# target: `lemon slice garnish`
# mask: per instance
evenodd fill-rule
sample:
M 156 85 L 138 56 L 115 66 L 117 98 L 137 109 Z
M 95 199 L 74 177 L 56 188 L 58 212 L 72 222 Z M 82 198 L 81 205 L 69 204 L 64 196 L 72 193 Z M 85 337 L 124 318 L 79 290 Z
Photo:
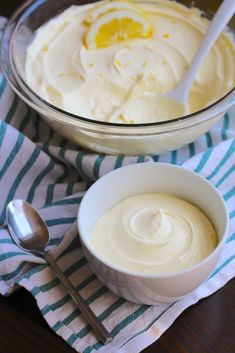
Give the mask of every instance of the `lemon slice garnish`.
M 97 18 L 90 26 L 84 38 L 84 42 L 85 46 L 89 49 L 94 49 L 107 47 L 119 42 L 126 41 L 131 39 L 144 38 L 150 38 L 153 32 L 153 28 L 151 23 L 148 18 L 144 13 L 139 13 L 135 11 L 122 9 L 105 13 Z
M 125 0 L 117 1 L 113 0 L 115 1 L 107 1 L 107 2 L 95 7 L 90 11 L 89 12 L 85 20 L 85 23 L 89 24 L 93 22 L 100 16 L 104 14 L 115 10 L 124 9 L 133 10 L 141 13 L 143 10 L 138 6 L 129 1 Z

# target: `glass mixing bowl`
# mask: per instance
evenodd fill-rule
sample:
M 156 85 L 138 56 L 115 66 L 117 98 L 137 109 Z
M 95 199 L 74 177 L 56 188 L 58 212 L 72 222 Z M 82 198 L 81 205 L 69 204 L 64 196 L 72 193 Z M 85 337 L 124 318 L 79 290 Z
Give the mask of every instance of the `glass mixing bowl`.
M 235 87 L 219 100 L 208 107 L 190 115 L 171 120 L 153 123 L 133 124 L 129 125 L 96 121 L 83 117 L 74 115 L 60 109 L 48 103 L 31 90 L 25 81 L 25 62 L 27 46 L 32 42 L 35 30 L 70 6 L 75 4 L 79 5 L 88 3 L 90 1 L 68 0 L 55 1 L 51 0 L 29 0 L 24 3 L 13 15 L 9 21 L 3 34 L 1 48 L 1 60 L 4 73 L 15 92 L 30 106 L 40 113 L 43 117 L 58 133 L 72 141 L 86 148 L 100 153 L 133 155 L 144 154 L 157 154 L 176 149 L 194 140 L 213 126 L 235 102 Z M 220 1 L 216 0 L 195 0 L 192 4 L 204 11 L 206 15 L 213 16 L 219 5 Z M 229 30 L 234 36 L 235 26 L 235 18 L 229 23 Z M 179 1 L 189 6 L 193 1 Z

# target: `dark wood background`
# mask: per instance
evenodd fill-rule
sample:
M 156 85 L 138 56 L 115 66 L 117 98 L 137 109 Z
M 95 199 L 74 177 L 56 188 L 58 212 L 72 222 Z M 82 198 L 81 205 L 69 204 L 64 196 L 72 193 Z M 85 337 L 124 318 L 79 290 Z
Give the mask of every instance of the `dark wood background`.
M 143 351 L 143 353 L 231 353 L 235 352 L 235 280 L 232 280 L 223 288 L 211 296 L 188 308 L 162 336 L 158 341 Z M 73 349 L 67 346 L 65 342 L 51 330 L 41 316 L 34 299 L 29 293 L 22 289 L 7 298 L 0 296 L 0 353 L 75 353 Z M 15 8 L 23 2 L 22 0 L 0 0 L 0 14 L 7 17 L 11 15 Z

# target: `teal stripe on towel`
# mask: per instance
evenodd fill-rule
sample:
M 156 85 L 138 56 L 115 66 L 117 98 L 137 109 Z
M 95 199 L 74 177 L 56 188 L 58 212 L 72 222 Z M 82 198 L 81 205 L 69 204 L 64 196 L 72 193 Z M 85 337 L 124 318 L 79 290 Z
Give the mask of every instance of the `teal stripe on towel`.
M 40 141 L 40 135 L 39 137 L 40 131 L 40 123 L 42 122 L 42 118 L 37 112 L 36 114 L 35 121 L 34 126 L 35 124 L 35 134 L 32 138 L 32 141 L 37 142 L 39 139 Z
M 17 277 L 24 267 L 25 267 L 26 263 L 24 262 L 22 262 L 15 270 L 10 272 L 6 274 L 1 275 L 0 278 L 5 281 L 9 281 Z
M 145 156 L 141 155 L 139 157 L 138 155 L 137 162 L 137 163 L 141 163 L 145 161 Z
M 235 233 L 233 234 L 227 239 L 227 243 L 228 243 L 235 240 Z
M 102 163 L 105 158 L 105 155 L 101 155 L 97 157 L 94 164 L 93 170 L 93 174 L 95 179 L 98 179 L 99 177 L 100 168 Z
M 0 121 L 0 148 L 2 145 L 3 141 L 6 134 L 7 128 L 7 124 L 2 121 Z
M 123 155 L 119 155 L 116 159 L 115 166 L 114 164 L 114 169 L 117 169 L 121 167 L 123 163 L 125 157 Z
M 109 291 L 108 288 L 103 286 L 103 287 L 100 288 L 86 300 L 87 304 L 89 304 L 89 305 L 99 298 L 105 294 Z M 76 317 L 80 315 L 81 312 L 80 311 L 77 307 L 72 313 L 63 319 L 63 323 L 66 325 L 69 325 Z M 52 329 L 54 329 L 53 326 Z
M 146 305 L 142 305 L 135 311 L 129 315 L 123 320 L 111 331 L 111 335 L 114 337 L 118 334 L 126 327 L 136 319 L 149 309 L 151 306 Z M 88 353 L 93 352 L 91 351 L 95 349 L 97 350 L 103 344 L 99 343 L 97 343 L 92 346 L 87 347 L 83 352 L 84 353 Z
M 5 121 L 8 123 L 10 123 L 17 109 L 19 101 L 19 99 L 17 95 L 14 95 L 14 98 L 11 106 L 6 116 Z
M 173 164 L 176 164 L 177 162 L 177 151 L 175 150 L 171 152 L 171 162 L 169 163 Z
M 235 163 L 230 169 L 226 171 L 226 172 L 216 184 L 215 186 L 218 188 L 234 171 L 235 173 Z
M 77 271 L 87 263 L 84 257 L 83 257 L 75 263 L 69 266 L 64 272 L 64 274 L 65 274 L 67 278 Z M 56 278 L 40 286 L 40 290 L 43 292 L 49 291 L 50 290 L 60 284 L 60 282 L 58 278 L 56 276 Z M 34 275 L 34 273 L 31 274 Z M 30 276 L 31 278 L 31 275 Z
M 73 191 L 74 183 L 70 182 L 68 182 L 67 185 L 66 192 L 66 196 L 68 196 L 72 195 Z
M 227 133 L 227 132 L 229 128 L 229 115 L 226 113 L 224 117 L 223 126 L 222 130 L 221 131 L 221 136 L 222 140 L 226 140 L 228 138 Z
M 62 224 L 71 224 L 75 221 L 76 217 L 64 217 L 66 218 L 61 218 L 57 219 L 47 220 L 46 223 L 48 227 L 53 226 L 54 226 Z
M 149 309 L 152 307 L 148 305 L 141 305 L 139 308 L 132 313 L 130 314 L 115 327 L 111 332 L 111 334 L 113 337 L 120 333 L 123 329 L 124 329 L 131 323 L 138 318 Z
M 159 160 L 159 155 L 155 155 L 152 157 L 154 162 L 158 162 Z
M 77 335 L 73 334 L 66 340 L 67 344 L 72 346 L 74 342 L 78 339 Z
M 217 274 L 230 263 L 235 259 L 235 255 L 232 255 L 231 257 L 225 260 L 222 264 L 217 267 L 217 268 L 212 274 L 209 278 L 211 278 L 215 276 Z
M 198 173 L 202 170 L 208 161 L 211 155 L 214 148 L 211 148 L 209 149 L 205 152 L 203 154 L 199 162 L 195 168 L 194 171 Z
M 53 303 L 54 304 L 47 305 L 41 309 L 41 312 L 44 317 L 50 310 L 52 310 L 54 311 L 60 308 L 64 305 L 69 301 L 72 299 L 68 293 L 67 295 Z M 91 283 L 93 281 L 97 278 L 96 277 L 94 274 L 92 274 L 75 287 L 76 291 L 80 291 L 81 290 Z M 59 281 L 58 284 L 59 286 Z
M 57 179 L 57 183 L 61 183 L 69 177 L 69 168 L 65 163 L 60 165 L 63 167 L 63 174 Z M 65 156 L 66 150 L 64 146 L 63 148 L 61 148 L 59 152 L 59 156 L 62 160 L 64 163 L 65 159 Z M 67 140 L 63 140 L 63 144 L 65 144 L 65 141 Z
M 214 170 L 208 177 L 207 175 L 207 179 L 210 180 L 215 176 L 224 165 L 230 157 L 235 151 L 235 138 L 231 143 L 227 151 L 224 156 L 220 162 Z
M 3 75 L 2 78 L 0 88 L 0 96 L 1 98 L 3 94 L 7 85 L 7 81 L 5 77 Z
M 213 142 L 212 144 L 212 138 L 209 132 L 208 131 L 205 135 L 207 145 L 207 149 L 208 148 L 212 147 Z
M 195 144 L 194 143 L 190 143 L 189 146 L 189 156 L 190 158 L 194 156 L 195 154 Z
M 111 314 L 113 314 L 115 310 L 119 309 L 125 302 L 126 304 L 126 300 L 122 298 L 119 298 L 105 310 L 98 317 L 101 322 L 108 318 Z M 86 325 L 83 329 L 78 332 L 78 335 L 77 333 L 78 338 L 84 338 L 92 329 L 90 325 Z
M 149 325 L 148 325 L 142 330 L 137 333 L 133 336 L 128 339 L 121 347 L 124 347 L 126 344 L 139 335 L 145 332 L 155 323 L 171 308 L 177 303 L 175 302 L 171 304 L 166 308 L 166 309 L 153 320 L 151 321 Z
M 71 205 L 75 204 L 79 204 L 81 201 L 83 197 L 81 196 L 82 197 L 77 197 L 65 199 L 60 199 L 62 200 L 55 201 L 49 205 L 48 205 L 44 208 L 49 208 L 55 206 Z
M 224 196 L 223 196 L 225 201 L 228 201 L 231 197 L 235 195 L 235 186 L 233 186 L 229 191 L 228 190 Z
M 27 110 L 25 115 L 22 120 L 18 130 L 21 132 L 23 132 L 26 128 L 28 124 L 30 121 L 32 113 L 32 110 L 28 107 L 27 106 Z
M 10 239 L 0 239 L 0 244 L 9 244 L 13 245 L 13 241 Z
M 53 161 L 54 160 L 50 160 L 48 164 L 44 170 L 38 175 L 37 176 L 32 185 L 28 193 L 28 195 L 26 199 L 29 203 L 32 203 L 36 190 L 42 181 L 49 173 L 54 167 L 55 165 Z
M 83 167 L 83 160 L 84 158 L 87 154 L 83 152 L 79 152 L 77 155 L 75 162 L 77 170 L 81 177 L 85 180 L 89 179 L 87 175 L 85 173 Z
M 55 185 L 56 184 L 52 184 L 48 185 L 46 194 L 46 198 L 44 206 L 45 207 L 53 202 L 54 189 Z
M 25 256 L 26 254 L 24 252 L 20 251 L 17 251 L 13 252 L 9 252 L 2 254 L 0 254 L 0 262 L 4 261 L 11 258 L 22 255 Z
M 232 219 L 235 217 L 235 210 L 229 213 L 229 218 Z
M 24 166 L 20 171 L 12 185 L 9 192 L 6 200 L 4 206 L 1 216 L 0 220 L 0 224 L 4 222 L 5 216 L 6 208 L 8 204 L 14 197 L 16 191 L 20 183 L 24 177 L 33 165 L 37 159 L 40 153 L 40 150 L 37 148 L 35 148 L 33 153 L 32 153 L 30 157 Z
M 3 167 L 0 171 L 0 181 L 4 175 L 7 171 L 10 165 L 13 163 L 14 159 L 19 151 L 24 141 L 24 136 L 21 134 L 19 134 L 16 142 L 5 163 Z

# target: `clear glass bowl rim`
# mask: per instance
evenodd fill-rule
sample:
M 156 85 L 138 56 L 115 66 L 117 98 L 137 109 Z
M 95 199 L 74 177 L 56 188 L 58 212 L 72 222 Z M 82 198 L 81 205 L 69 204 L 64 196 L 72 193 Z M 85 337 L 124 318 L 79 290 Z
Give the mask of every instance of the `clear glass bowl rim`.
M 30 15 L 41 4 L 51 0 L 28 0 L 21 5 L 11 16 L 3 32 L 1 44 L 1 58 L 2 56 L 2 52 L 7 39 L 10 53 L 9 64 L 13 77 L 16 82 L 12 82 L 3 64 L 2 65 L 3 71 L 8 81 L 17 94 L 22 98 L 32 107 L 37 110 L 38 106 L 41 106 L 40 110 L 45 109 L 45 111 L 50 111 L 55 114 L 59 114 L 61 118 L 57 120 L 63 119 L 64 124 L 68 120 L 73 121 L 77 125 L 78 122 L 96 126 L 105 127 L 116 130 L 117 129 L 125 128 L 126 131 L 135 128 L 139 129 L 144 128 L 159 127 L 162 133 L 162 127 L 165 132 L 172 130 L 179 130 L 183 128 L 182 124 L 186 123 L 187 127 L 196 125 L 214 118 L 214 116 L 222 113 L 235 104 L 235 86 L 225 95 L 211 105 L 193 113 L 177 118 L 165 121 L 161 121 L 148 123 L 131 124 L 117 123 L 113 123 L 95 120 L 76 115 L 65 111 L 57 107 L 46 101 L 38 95 L 30 88 L 17 71 L 14 61 L 12 53 L 13 48 L 12 47 L 13 39 L 22 20 L 26 15 Z M 6 38 L 8 30 L 14 26 L 14 29 L 10 40 Z M 23 89 L 23 96 L 19 89 Z M 218 107 L 218 112 L 214 113 Z M 168 129 L 165 131 L 164 126 Z M 207 112 L 206 116 L 203 115 Z M 220 105 L 222 109 L 219 109 Z

